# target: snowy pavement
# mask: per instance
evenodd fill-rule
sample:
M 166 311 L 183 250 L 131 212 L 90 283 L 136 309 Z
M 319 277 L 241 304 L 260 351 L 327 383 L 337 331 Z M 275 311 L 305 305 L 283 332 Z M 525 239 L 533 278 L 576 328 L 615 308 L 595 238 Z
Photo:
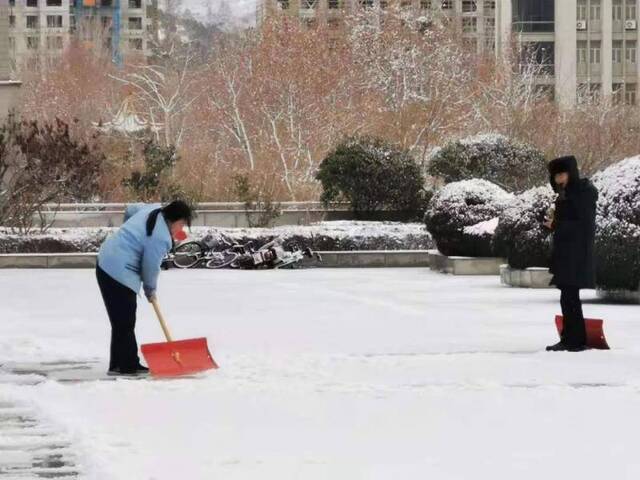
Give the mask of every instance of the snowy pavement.
M 451 277 L 421 269 L 315 270 L 281 271 L 171 271 L 162 273 L 159 299 L 176 338 L 206 336 L 221 369 L 202 378 L 173 380 L 60 381 L 68 377 L 97 378 L 106 369 L 108 325 L 92 271 L 0 270 L 0 479 L 44 477 L 32 451 L 35 445 L 58 446 L 70 461 L 58 459 L 60 478 L 115 479 L 279 479 L 553 479 L 636 479 L 640 477 L 637 437 L 640 427 L 640 307 L 599 303 L 589 291 L 585 293 L 587 315 L 604 318 L 611 352 L 544 353 L 544 346 L 556 341 L 553 323 L 558 292 L 500 287 L 498 277 Z M 139 302 L 138 338 L 142 343 L 161 340 L 161 332 L 147 302 Z M 15 435 L 17 419 L 23 418 L 41 436 Z M 32 462 L 31 474 L 23 465 Z

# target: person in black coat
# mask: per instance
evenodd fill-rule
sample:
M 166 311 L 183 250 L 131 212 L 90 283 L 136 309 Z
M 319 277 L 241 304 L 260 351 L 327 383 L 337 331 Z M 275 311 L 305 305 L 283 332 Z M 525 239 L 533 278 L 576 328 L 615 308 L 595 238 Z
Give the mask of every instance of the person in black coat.
M 580 289 L 595 288 L 594 250 L 596 205 L 598 197 L 598 191 L 589 179 L 580 178 L 576 157 L 567 156 L 554 159 L 549 164 L 549 169 L 551 185 L 558 194 L 552 218 L 547 218 L 545 226 L 553 231 L 553 245 L 550 271 L 553 275 L 551 283 L 561 290 L 561 306 L 564 319 L 561 340 L 558 344 L 547 347 L 547 351 L 583 351 L 586 347 L 586 328 L 579 293 Z

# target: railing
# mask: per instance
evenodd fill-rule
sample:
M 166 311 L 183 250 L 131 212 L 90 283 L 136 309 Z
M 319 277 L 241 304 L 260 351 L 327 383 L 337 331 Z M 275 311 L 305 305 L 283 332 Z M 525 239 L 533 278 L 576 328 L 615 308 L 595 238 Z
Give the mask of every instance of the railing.
M 123 212 L 129 203 L 63 203 L 61 204 L 47 204 L 43 205 L 43 211 L 50 212 L 60 212 L 64 211 L 73 212 L 100 212 L 104 211 L 115 212 Z M 333 203 L 326 207 L 322 202 L 277 202 L 280 206 L 281 210 L 290 211 L 322 210 L 341 211 L 345 211 L 349 210 L 349 203 Z M 246 210 L 246 205 L 241 202 L 204 202 L 196 204 L 196 211 L 242 211 Z
M 554 22 L 552 21 L 523 21 L 521 22 L 513 22 L 512 26 L 514 32 L 525 33 L 553 33 L 555 29 Z

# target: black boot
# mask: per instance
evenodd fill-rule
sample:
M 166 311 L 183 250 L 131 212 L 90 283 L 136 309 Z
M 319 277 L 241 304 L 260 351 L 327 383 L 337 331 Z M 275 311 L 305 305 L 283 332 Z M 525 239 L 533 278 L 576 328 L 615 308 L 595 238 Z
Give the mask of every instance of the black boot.
M 568 347 L 561 341 L 554 345 L 546 347 L 546 351 L 568 351 Z

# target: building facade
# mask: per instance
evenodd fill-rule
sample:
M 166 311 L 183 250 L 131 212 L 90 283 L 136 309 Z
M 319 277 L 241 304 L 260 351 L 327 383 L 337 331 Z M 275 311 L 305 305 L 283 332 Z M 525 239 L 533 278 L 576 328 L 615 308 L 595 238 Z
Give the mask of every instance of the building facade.
M 540 78 L 540 83 L 552 85 L 559 104 L 570 106 L 590 96 L 611 97 L 614 102 L 636 105 L 640 71 L 638 67 L 638 13 L 640 9 L 640 0 L 512 0 L 499 2 L 497 13 L 502 37 L 497 40 L 499 49 L 512 38 L 520 45 L 550 51 L 543 61 L 549 63 L 549 71 L 546 78 Z
M 329 26 L 338 26 L 345 15 L 354 13 L 363 9 L 378 9 L 382 11 L 394 4 L 404 9 L 411 9 L 418 14 L 442 15 L 457 19 L 460 23 L 461 32 L 468 44 L 475 46 L 479 52 L 488 50 L 493 51 L 495 47 L 495 38 L 496 0 L 490 0 L 314 0 L 263 0 L 259 7 L 258 16 L 258 23 L 270 15 L 278 13 L 297 18 L 311 26 L 315 24 L 325 24 Z
M 404 8 L 437 15 L 449 15 L 461 21 L 461 32 L 468 41 L 477 45 L 478 52 L 494 50 L 500 56 L 512 47 L 519 48 L 524 61 L 534 61 L 540 64 L 540 75 L 535 79 L 540 87 L 550 92 L 562 106 L 572 106 L 583 99 L 595 96 L 610 98 L 616 102 L 636 105 L 640 80 L 638 37 L 640 0 L 371 0 L 264 0 L 258 14 L 258 21 L 277 12 L 298 18 L 310 24 L 318 23 L 337 24 L 345 13 L 351 13 L 360 8 L 385 8 L 394 1 Z
M 150 27 L 148 22 L 146 0 L 9 0 L 9 43 L 10 55 L 17 66 L 30 57 L 43 58 L 60 55 L 75 35 L 81 42 L 99 43 L 116 54 L 147 53 L 147 31 Z
M 9 0 L 0 0 L 0 122 L 4 119 L 9 111 L 13 108 L 17 100 L 20 83 L 12 79 L 12 71 L 10 63 L 9 48 Z

